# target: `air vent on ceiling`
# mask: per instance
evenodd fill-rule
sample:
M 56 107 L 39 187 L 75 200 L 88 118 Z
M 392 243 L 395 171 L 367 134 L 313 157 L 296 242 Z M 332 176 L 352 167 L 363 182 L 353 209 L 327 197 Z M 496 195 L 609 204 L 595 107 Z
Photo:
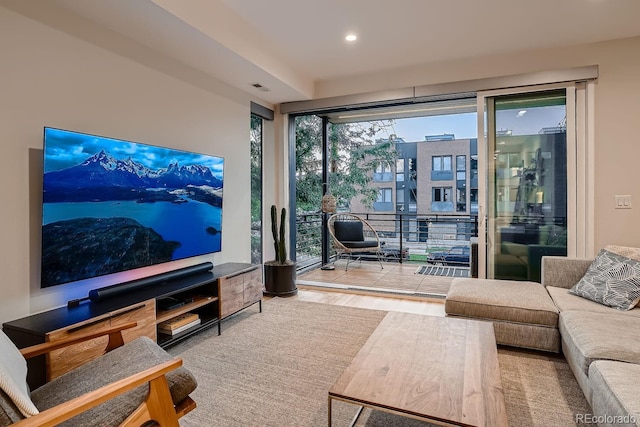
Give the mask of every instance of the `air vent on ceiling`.
M 270 89 L 266 87 L 259 83 L 253 83 L 250 85 L 257 89 L 264 92 L 269 92 L 270 90 Z

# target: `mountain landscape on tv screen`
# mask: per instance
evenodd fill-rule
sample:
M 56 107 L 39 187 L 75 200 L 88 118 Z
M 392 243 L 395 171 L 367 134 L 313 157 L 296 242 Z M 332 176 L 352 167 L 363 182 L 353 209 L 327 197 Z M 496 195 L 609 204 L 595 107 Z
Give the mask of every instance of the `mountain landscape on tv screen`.
M 173 159 L 161 167 L 149 167 L 133 158 L 118 159 L 104 148 L 80 162 L 71 166 L 45 172 L 43 180 L 42 272 L 41 285 L 46 287 L 213 252 L 220 251 L 221 214 L 223 183 L 209 166 L 197 163 L 184 165 Z M 160 153 L 165 149 L 152 147 Z M 223 159 L 213 158 L 221 163 Z
M 119 160 L 102 150 L 80 164 L 64 169 L 45 173 L 43 187 L 43 203 L 50 203 L 92 201 L 125 200 L 135 200 L 139 202 L 169 201 L 180 203 L 185 201 L 183 196 L 188 195 L 214 206 L 221 206 L 221 191 L 223 184 L 208 167 L 199 165 L 180 166 L 176 163 L 167 165 L 167 167 L 153 170 L 131 159 Z

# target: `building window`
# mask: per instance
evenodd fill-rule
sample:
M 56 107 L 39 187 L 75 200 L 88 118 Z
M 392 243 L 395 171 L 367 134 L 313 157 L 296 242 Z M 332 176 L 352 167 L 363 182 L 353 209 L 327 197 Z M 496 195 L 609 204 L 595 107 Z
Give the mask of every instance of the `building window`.
M 452 156 L 432 156 L 432 170 L 438 172 L 448 172 L 452 171 Z
M 373 176 L 373 182 L 387 182 L 393 180 L 393 176 L 391 166 L 388 162 L 384 161 L 377 163 Z
M 392 202 L 392 189 L 390 188 L 379 188 L 378 193 L 377 202 L 386 203 Z
M 404 211 L 405 209 L 405 190 L 403 189 L 400 189 L 396 190 L 396 210 L 399 211 Z
M 431 208 L 432 212 L 455 212 L 455 204 L 452 198 L 452 187 L 434 187 L 432 190 L 432 197 Z
M 432 156 L 432 160 L 431 181 L 449 181 L 454 179 L 454 176 L 452 168 L 452 155 L 446 156 Z
M 470 192 L 470 206 L 471 214 L 473 214 L 477 215 L 478 213 L 478 190 L 476 189 L 471 189 Z
M 373 204 L 373 208 L 375 212 L 389 211 L 393 211 L 392 188 L 378 188 L 378 195 L 376 200 Z
M 415 191 L 416 190 L 410 190 L 409 195 L 409 211 L 410 213 L 417 212 L 417 195 Z
M 451 201 L 451 192 L 452 188 L 450 187 L 434 187 L 433 190 L 433 196 L 432 201 L 435 202 L 447 202 Z
M 456 212 L 466 212 L 467 207 L 466 198 L 467 193 L 466 188 L 466 155 L 457 155 L 456 158 Z
M 462 188 L 458 187 L 460 188 L 456 188 L 456 211 L 459 212 L 465 212 L 466 210 L 466 188 Z
M 409 160 L 408 158 L 409 164 L 409 180 L 414 182 L 417 181 L 417 159 L 415 158 L 410 158 Z
M 404 181 L 405 167 L 405 160 L 403 159 L 398 159 L 396 163 L 396 182 L 402 182 Z
M 391 171 L 389 164 L 386 162 L 379 162 L 376 167 L 375 171 L 378 173 L 387 173 Z

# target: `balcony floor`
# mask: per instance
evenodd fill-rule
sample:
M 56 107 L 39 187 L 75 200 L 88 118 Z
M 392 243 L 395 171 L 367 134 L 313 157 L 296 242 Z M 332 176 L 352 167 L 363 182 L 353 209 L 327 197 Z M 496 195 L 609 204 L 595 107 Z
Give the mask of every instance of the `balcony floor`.
M 350 289 L 411 295 L 444 298 L 454 277 L 432 276 L 415 273 L 422 264 L 384 262 L 382 270 L 377 262 L 365 261 L 352 261 L 349 265 L 349 270 L 345 272 L 346 260 L 342 259 L 335 263 L 335 270 L 322 270 L 318 268 L 298 274 L 298 284 L 308 286 L 331 287 L 339 289 Z

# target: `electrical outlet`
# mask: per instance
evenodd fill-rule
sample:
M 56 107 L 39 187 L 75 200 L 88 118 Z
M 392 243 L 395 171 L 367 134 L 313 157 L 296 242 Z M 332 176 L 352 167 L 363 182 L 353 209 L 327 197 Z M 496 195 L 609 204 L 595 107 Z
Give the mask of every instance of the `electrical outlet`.
M 615 208 L 618 209 L 631 209 L 632 207 L 631 199 L 631 195 L 615 195 Z

